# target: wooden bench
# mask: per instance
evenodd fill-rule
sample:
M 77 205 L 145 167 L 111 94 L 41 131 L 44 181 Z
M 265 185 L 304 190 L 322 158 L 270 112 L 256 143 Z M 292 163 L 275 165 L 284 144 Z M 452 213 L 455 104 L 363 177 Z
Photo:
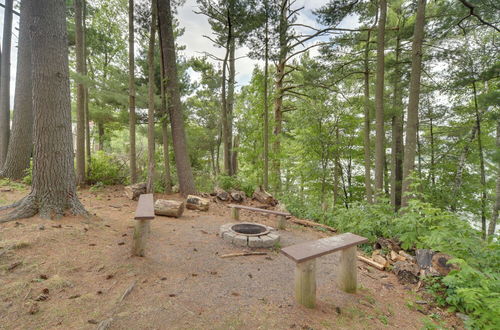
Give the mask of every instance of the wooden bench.
M 278 228 L 280 229 L 284 229 L 286 225 L 286 217 L 292 215 L 289 213 L 264 209 L 233 204 L 229 204 L 228 206 L 232 209 L 232 219 L 238 221 L 239 221 L 239 210 L 241 209 L 259 212 L 264 213 L 277 215 L 279 220 L 278 224 Z
M 309 308 L 315 308 L 316 292 L 316 258 L 338 251 L 341 251 L 339 271 L 337 275 L 339 287 L 346 292 L 352 293 L 356 292 L 357 286 L 357 258 L 356 245 L 368 242 L 368 239 L 351 233 L 344 233 L 344 234 L 307 242 L 286 247 L 280 250 L 282 253 L 296 262 L 295 277 L 295 297 L 297 302 Z
M 144 256 L 145 250 L 146 237 L 149 233 L 150 221 L 155 218 L 154 209 L 154 201 L 153 194 L 141 194 L 139 198 L 138 204 L 136 210 L 134 219 L 137 220 L 134 231 L 132 249 L 132 255 L 137 256 Z

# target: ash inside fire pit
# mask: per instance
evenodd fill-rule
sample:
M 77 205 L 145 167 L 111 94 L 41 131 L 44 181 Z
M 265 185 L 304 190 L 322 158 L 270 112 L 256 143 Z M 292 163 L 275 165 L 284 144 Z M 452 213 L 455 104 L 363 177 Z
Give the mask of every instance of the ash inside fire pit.
M 270 248 L 279 242 L 280 238 L 274 228 L 255 223 L 229 223 L 221 226 L 220 231 L 220 236 L 226 241 L 238 246 L 256 248 Z
M 232 226 L 231 229 L 232 230 L 240 234 L 244 234 L 248 236 L 253 235 L 264 235 L 268 233 L 269 231 L 266 227 L 258 224 L 242 223 L 244 224 L 237 224 Z

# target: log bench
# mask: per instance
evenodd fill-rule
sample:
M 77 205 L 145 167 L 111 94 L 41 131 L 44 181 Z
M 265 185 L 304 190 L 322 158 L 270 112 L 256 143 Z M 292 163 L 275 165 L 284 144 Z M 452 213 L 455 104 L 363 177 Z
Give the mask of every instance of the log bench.
M 232 209 L 232 219 L 238 221 L 239 221 L 239 210 L 241 209 L 258 212 L 277 215 L 279 220 L 278 224 L 278 228 L 283 230 L 286 226 L 286 217 L 292 215 L 289 213 L 264 209 L 233 204 L 229 204 L 228 206 Z
M 282 253 L 291 259 L 296 262 L 295 275 L 295 297 L 297 302 L 309 308 L 315 308 L 316 292 L 316 258 L 335 252 L 341 251 L 339 270 L 337 275 L 340 288 L 344 291 L 350 293 L 355 293 L 357 288 L 357 258 L 356 245 L 368 242 L 368 239 L 351 233 L 345 233 L 339 235 L 289 246 L 281 249 Z
M 134 219 L 137 221 L 135 226 L 133 238 L 132 251 L 132 255 L 141 257 L 144 256 L 145 247 L 146 241 L 146 237 L 149 233 L 150 221 L 155 218 L 154 207 L 154 201 L 153 194 L 140 194 L 138 204 L 137 206 Z

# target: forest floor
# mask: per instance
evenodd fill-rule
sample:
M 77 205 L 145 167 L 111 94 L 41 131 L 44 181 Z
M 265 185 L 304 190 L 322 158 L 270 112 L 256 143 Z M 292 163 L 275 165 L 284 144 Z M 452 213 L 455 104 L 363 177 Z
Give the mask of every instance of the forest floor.
M 130 257 L 136 202 L 126 199 L 121 185 L 96 191 L 82 189 L 79 195 L 85 206 L 94 216 L 90 218 L 68 217 L 54 221 L 36 217 L 0 225 L 0 329 L 96 329 L 99 322 L 112 318 L 109 329 L 385 329 L 422 329 L 432 324 L 447 328 L 463 328 L 462 323 L 453 315 L 433 305 L 430 299 L 410 286 L 401 285 L 392 273 L 380 271 L 358 263 L 358 279 L 360 287 L 357 294 L 348 294 L 339 290 L 335 284 L 337 256 L 333 254 L 318 259 L 317 278 L 317 307 L 311 310 L 294 303 L 294 263 L 276 251 L 267 250 L 267 255 L 221 258 L 223 254 L 243 251 L 218 237 L 219 226 L 230 221 L 230 209 L 223 203 L 211 203 L 209 212 L 186 210 L 181 218 L 156 217 L 152 222 L 146 258 Z M 328 236 L 325 232 L 290 224 L 286 231 L 280 231 L 282 246 Z M 0 206 L 16 200 L 28 192 L 27 187 L 18 184 L 0 185 Z M 241 220 L 276 226 L 276 217 L 240 211 Z M 120 298 L 134 282 L 133 291 L 119 303 Z M 169 195 L 169 199 L 180 199 L 179 195 Z

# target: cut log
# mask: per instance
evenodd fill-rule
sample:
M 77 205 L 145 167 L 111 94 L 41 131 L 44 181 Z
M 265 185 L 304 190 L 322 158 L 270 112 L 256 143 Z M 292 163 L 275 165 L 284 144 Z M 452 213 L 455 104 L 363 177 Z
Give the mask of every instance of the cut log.
M 426 269 L 430 267 L 432 263 L 432 258 L 435 252 L 429 249 L 417 249 L 416 252 L 416 261 L 419 267 L 423 269 Z
M 154 207 L 156 215 L 160 215 L 179 218 L 183 214 L 184 208 L 184 202 L 181 202 L 173 200 L 166 200 L 158 199 L 155 203 Z
M 274 206 L 278 204 L 277 200 L 270 194 L 264 190 L 260 185 L 259 188 L 257 188 L 253 194 L 253 198 L 262 203 L 265 204 L 269 205 Z
M 383 265 L 384 268 L 386 268 L 389 264 L 386 258 L 379 254 L 377 254 L 372 256 L 372 260 L 379 264 Z
M 334 228 L 327 225 L 308 220 L 298 219 L 291 218 L 290 221 L 294 222 L 294 223 L 313 228 L 318 227 L 327 230 L 331 232 L 335 232 L 338 231 Z
M 401 283 L 408 284 L 414 284 L 418 283 L 420 270 L 418 266 L 411 262 L 403 261 L 399 261 L 394 264 L 393 271 L 396 275 L 398 279 Z
M 140 195 L 142 194 L 146 194 L 146 183 L 138 183 L 136 184 L 130 185 L 125 187 L 125 194 L 129 199 L 134 200 L 138 200 Z
M 397 252 L 401 250 L 400 244 L 399 246 L 399 241 L 396 239 L 378 238 L 376 242 L 373 247 L 375 250 L 380 249 L 393 250 Z
M 402 250 L 398 252 L 400 256 L 404 257 L 407 261 L 414 262 L 416 262 L 415 257 L 409 254 Z
M 245 200 L 246 194 L 242 191 L 232 191 L 230 194 L 232 200 L 239 203 L 243 202 Z
M 359 260 L 375 268 L 380 270 L 384 270 L 385 266 L 374 261 L 368 258 L 358 255 L 358 260 Z
M 230 199 L 230 195 L 224 190 L 220 188 L 215 188 L 215 194 L 218 199 L 222 201 L 228 201 Z
M 209 200 L 204 198 L 199 197 L 194 195 L 188 195 L 187 198 L 186 203 L 186 207 L 187 209 L 204 211 L 208 211 L 209 207 Z
M 448 275 L 448 274 L 451 270 L 458 269 L 458 266 L 454 264 L 448 264 L 449 259 L 450 260 L 454 258 L 453 257 L 449 255 L 442 253 L 436 253 L 432 258 L 432 269 L 436 271 L 441 275 L 444 276 Z

